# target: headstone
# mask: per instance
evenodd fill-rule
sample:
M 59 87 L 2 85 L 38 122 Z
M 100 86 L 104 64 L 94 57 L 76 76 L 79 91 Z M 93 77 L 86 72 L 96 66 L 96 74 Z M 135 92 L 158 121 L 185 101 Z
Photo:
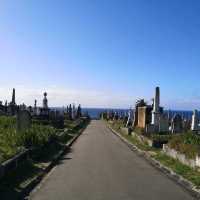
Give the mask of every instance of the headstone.
M 168 116 L 164 114 L 162 114 L 160 115 L 159 124 L 159 132 L 168 132 L 169 130 L 169 123 Z
M 82 115 L 82 111 L 80 103 L 77 109 L 77 118 L 80 118 Z
M 18 110 L 17 117 L 17 130 L 20 131 L 25 131 L 25 130 L 30 128 L 31 126 L 31 116 L 30 112 L 29 112 L 26 110 L 20 110 L 19 112 Z
M 193 111 L 192 119 L 191 130 L 194 131 L 198 131 L 199 127 L 198 125 L 199 123 L 198 115 L 198 111 L 196 110 Z
M 118 112 L 114 112 L 113 119 L 114 121 L 116 119 L 117 113 Z
M 68 111 L 69 120 L 72 120 L 72 107 L 70 103 L 69 108 L 69 113 Z
M 191 129 L 191 120 L 188 119 L 184 119 L 183 122 L 183 131 L 186 132 Z
M 135 105 L 134 114 L 133 127 L 139 126 L 138 125 L 138 108 L 141 107 L 146 106 L 146 104 L 144 100 L 145 99 L 140 99 L 136 101 Z
M 57 110 L 53 111 L 50 111 L 49 117 L 53 126 L 56 128 L 64 128 L 64 115 Z
M 175 114 L 173 118 L 172 117 L 171 128 L 172 133 L 181 133 L 182 131 L 182 119 L 180 115 L 179 114 Z
M 74 120 L 76 116 L 76 109 L 75 104 L 73 104 L 72 109 L 72 119 Z

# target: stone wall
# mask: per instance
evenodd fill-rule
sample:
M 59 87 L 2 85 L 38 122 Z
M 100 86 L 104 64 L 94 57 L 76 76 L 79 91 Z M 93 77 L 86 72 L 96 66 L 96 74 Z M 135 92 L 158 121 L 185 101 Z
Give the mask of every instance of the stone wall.
M 167 145 L 163 145 L 163 152 L 167 155 L 171 157 L 180 161 L 180 162 L 193 168 L 198 167 L 200 167 L 200 157 L 198 156 L 197 155 L 195 159 L 190 159 L 186 158 L 185 154 L 180 153 L 175 150 L 171 148 Z

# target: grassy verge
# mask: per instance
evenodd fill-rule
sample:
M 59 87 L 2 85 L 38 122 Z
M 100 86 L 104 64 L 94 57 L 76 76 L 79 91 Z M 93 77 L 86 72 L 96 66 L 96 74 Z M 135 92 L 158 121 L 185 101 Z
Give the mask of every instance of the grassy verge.
M 39 176 L 39 175 L 44 174 L 44 171 L 49 164 L 51 163 L 61 150 L 64 150 L 64 145 L 68 142 L 75 136 L 81 133 L 82 130 L 88 125 L 88 121 L 81 121 L 81 124 L 76 126 L 71 126 L 71 128 L 67 131 L 63 133 L 61 137 L 57 138 L 57 140 L 49 143 L 39 148 L 34 149 L 31 153 L 30 155 L 30 159 L 26 161 L 22 164 L 15 170 L 14 170 L 7 175 L 2 179 L 0 181 L 0 195 L 2 199 L 21 199 L 21 194 L 24 189 L 28 187 L 29 184 Z
M 160 162 L 160 163 L 169 168 L 179 175 L 192 182 L 198 188 L 200 188 L 200 173 L 199 169 L 194 169 L 190 167 L 183 164 L 177 160 L 170 157 L 164 154 L 161 150 L 150 147 L 146 144 L 140 142 L 136 137 L 128 135 L 124 133 L 120 130 L 120 123 L 118 124 L 110 123 L 109 126 L 119 133 L 119 134 L 125 138 L 130 142 L 136 146 L 141 150 L 151 152 L 151 157 L 152 157 Z
M 165 166 L 166 166 L 171 169 L 175 172 L 180 175 L 186 179 L 190 181 L 196 186 L 199 188 L 200 188 L 200 173 L 196 168 L 196 170 L 179 162 L 179 161 L 172 158 L 168 156 L 161 152 L 159 152 L 155 155 L 151 157 L 153 157 Z
M 49 125 L 35 124 L 33 123 L 29 129 L 22 131 L 17 131 L 16 124 L 16 117 L 0 116 L 0 163 L 4 162 L 6 160 L 11 158 L 18 153 L 26 148 L 32 148 L 45 145 L 50 139 L 56 136 L 56 129 Z

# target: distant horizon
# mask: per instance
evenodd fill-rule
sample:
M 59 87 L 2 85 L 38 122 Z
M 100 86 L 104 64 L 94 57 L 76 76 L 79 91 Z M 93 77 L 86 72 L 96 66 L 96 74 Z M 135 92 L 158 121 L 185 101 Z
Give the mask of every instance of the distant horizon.
M 19 87 L 20 90 L 23 88 L 23 89 L 24 90 L 20 91 L 19 92 L 15 86 L 16 96 L 16 103 L 19 104 L 25 103 L 28 106 L 34 105 L 34 101 L 36 98 L 37 102 L 37 106 L 42 106 L 43 94 L 46 91 L 48 95 L 47 96 L 49 107 L 65 107 L 70 104 L 74 104 L 76 105 L 81 104 L 83 108 L 105 109 L 125 109 L 134 108 L 136 100 L 136 99 L 131 102 L 135 102 L 129 106 L 122 106 L 124 107 L 116 106 L 93 106 L 85 105 L 80 101 L 74 100 L 80 98 L 78 93 L 76 93 L 75 98 L 71 98 L 67 99 L 70 95 L 71 97 L 70 90 L 68 94 L 66 89 L 65 94 L 61 95 L 61 100 L 66 97 L 67 103 L 63 104 L 62 103 L 53 105 L 52 102 L 53 100 L 55 103 L 55 99 L 59 101 L 60 101 L 58 92 L 56 95 L 57 90 L 51 88 L 49 93 L 48 90 L 46 90 L 38 89 L 41 91 L 31 90 L 29 91 L 25 87 Z M 0 99 L 4 104 L 7 99 L 8 103 L 11 101 L 12 95 L 12 89 L 10 88 L 6 90 L 10 92 L 5 92 L 5 89 L 0 88 Z M 161 90 L 161 107 L 164 107 L 164 110 L 184 111 L 192 111 L 195 109 L 199 110 L 197 106 L 193 105 L 193 108 L 176 108 L 175 106 L 171 106 L 170 108 L 162 104 L 162 88 L 160 88 Z M 146 101 L 146 99 L 144 99 L 149 105 L 153 103 L 152 102 L 149 98 L 149 101 Z M 27 93 L 24 97 L 22 91 L 27 90 Z M 35 92 L 35 95 L 31 94 L 30 92 Z M 120 104 L 120 101 L 117 102 L 115 99 L 115 104 L 116 102 Z M 152 99 L 154 94 L 153 95 L 154 90 L 152 93 Z M 28 100 L 26 103 L 27 98 L 28 96 Z M 53 91 L 53 94 L 50 93 Z M 92 97 L 95 98 L 95 97 L 96 96 Z M 136 98 L 139 99 L 139 98 L 140 97 Z M 85 97 L 86 98 L 87 94 Z
M 103 108 L 99 107 L 100 108 L 96 107 L 97 108 L 91 107 L 82 107 L 82 109 L 95 109 L 110 110 L 128 110 L 131 108 L 105 108 L 101 107 Z M 170 111 L 185 112 L 193 112 L 193 110 L 186 110 L 172 109 L 165 109 L 164 107 L 164 111 Z M 63 106 L 52 106 L 54 107 L 49 107 L 52 108 L 63 108 Z M 200 113 L 200 110 L 198 110 L 199 111 Z M 133 108 L 134 110 L 134 107 Z

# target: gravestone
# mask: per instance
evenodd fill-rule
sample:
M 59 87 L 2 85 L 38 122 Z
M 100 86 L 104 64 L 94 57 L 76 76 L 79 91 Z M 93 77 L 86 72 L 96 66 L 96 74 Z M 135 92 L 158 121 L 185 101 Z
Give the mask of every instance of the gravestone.
M 168 116 L 164 114 L 162 114 L 161 116 L 160 114 L 159 123 L 159 132 L 168 132 L 169 130 L 169 123 Z
M 70 120 L 74 119 L 72 117 L 72 105 L 70 103 L 68 113 L 69 120 Z
M 31 124 L 31 116 L 30 112 L 29 112 L 26 110 L 20 110 L 19 112 L 18 110 L 17 117 L 17 130 L 20 131 L 24 131 L 30 128 Z
M 191 129 L 191 120 L 188 119 L 184 119 L 183 122 L 183 131 L 186 132 Z
M 179 114 L 175 114 L 173 118 L 172 117 L 172 122 L 171 127 L 172 133 L 181 133 L 182 131 L 182 127 L 183 129 L 182 124 L 182 118 Z

